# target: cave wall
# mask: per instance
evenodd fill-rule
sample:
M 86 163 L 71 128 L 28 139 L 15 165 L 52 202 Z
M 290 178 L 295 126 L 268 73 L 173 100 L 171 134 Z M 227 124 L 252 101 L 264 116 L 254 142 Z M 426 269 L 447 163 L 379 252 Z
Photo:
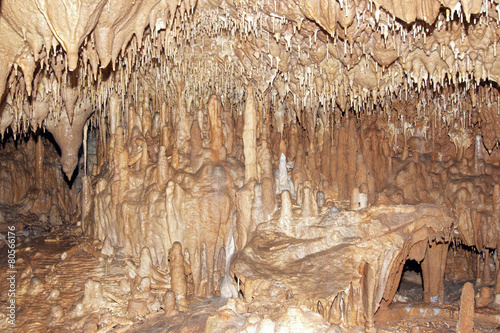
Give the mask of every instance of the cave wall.
M 119 126 L 110 130 L 109 140 L 98 146 L 99 164 L 94 167 L 94 176 L 84 178 L 84 230 L 103 241 L 108 236 L 114 245 L 122 246 L 128 254 L 138 255 L 144 245 L 151 249 L 154 262 L 165 268 L 168 251 L 176 240 L 184 244 L 194 271 L 196 293 L 204 294 L 217 288 L 217 281 L 226 273 L 222 262 L 232 238 L 240 251 L 252 237 L 258 225 L 279 216 L 282 206 L 281 193 L 286 190 L 292 194 L 293 204 L 301 207 L 302 216 L 316 216 L 333 207 L 356 210 L 371 205 L 386 205 L 430 203 L 450 208 L 457 220 L 454 236 L 467 246 L 493 249 L 497 247 L 498 220 L 495 216 L 498 186 L 499 166 L 483 145 L 479 134 L 467 143 L 453 141 L 453 132 L 445 127 L 435 128 L 432 123 L 397 131 L 398 119 L 393 123 L 387 116 L 378 114 L 358 118 L 353 114 L 335 119 L 335 113 L 320 108 L 297 113 L 291 109 L 273 110 L 266 98 L 252 93 L 253 89 L 248 89 L 240 106 L 223 103 L 217 95 L 211 95 L 188 117 L 174 121 L 176 112 L 185 107 L 185 100 L 170 108 L 164 104 L 155 109 L 147 99 L 139 107 L 128 106 L 126 128 Z M 470 126 L 469 133 L 479 133 L 479 124 Z
M 19 4 L 9 0 L 1 2 L 0 19 L 0 117 L 0 133 L 25 134 L 48 129 L 61 151 L 60 166 L 68 179 L 83 162 L 81 205 L 75 198 L 75 190 L 63 189 L 62 199 L 52 199 L 65 213 L 79 211 L 84 233 L 122 248 L 125 254 L 137 256 L 148 246 L 155 264 L 166 269 L 169 249 L 180 240 L 193 273 L 195 295 L 209 295 L 220 289 L 219 280 L 228 273 L 227 258 L 250 242 L 259 224 L 282 216 L 288 206 L 298 208 L 305 219 L 327 213 L 334 207 L 357 210 L 369 206 L 430 203 L 449 208 L 456 219 L 453 239 L 480 252 L 498 248 L 499 172 L 498 127 L 499 115 L 498 6 L 496 1 L 423 1 L 394 3 L 378 1 L 278 1 L 274 2 L 160 1 L 29 1 Z M 26 171 L 6 161 L 4 200 L 12 205 L 33 187 L 42 193 L 62 179 L 57 162 L 48 177 L 41 177 L 40 150 L 35 150 L 35 163 L 25 155 Z M 50 204 L 33 204 L 34 210 L 45 211 Z M 25 152 L 34 151 L 30 140 Z M 83 160 L 78 158 L 83 143 Z
M 80 204 L 78 195 L 81 185 L 77 176 L 72 180 L 68 180 L 61 170 L 60 157 L 51 137 L 41 134 L 16 139 L 10 132 L 7 137 L 3 139 L 0 155 L 0 201 L 2 222 L 15 224 L 16 230 L 22 232 L 24 227 L 31 227 L 37 224 L 37 230 L 47 230 L 51 227 L 59 227 L 65 222 L 76 222 L 79 218 Z

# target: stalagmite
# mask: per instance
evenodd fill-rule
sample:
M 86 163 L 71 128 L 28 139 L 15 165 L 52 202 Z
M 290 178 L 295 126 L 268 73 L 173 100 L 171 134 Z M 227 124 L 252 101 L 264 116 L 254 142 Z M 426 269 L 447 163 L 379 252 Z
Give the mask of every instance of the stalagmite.
M 226 103 L 224 109 L 222 113 L 222 125 L 224 140 L 224 145 L 227 151 L 228 155 L 234 153 L 235 139 L 235 135 L 234 122 L 231 111 L 229 108 L 229 103 Z
M 246 184 L 242 187 L 236 192 L 236 203 L 235 201 L 236 209 L 236 247 L 240 250 L 242 250 L 251 236 L 256 226 L 255 222 L 252 218 L 251 213 L 252 205 L 255 195 L 254 191 L 255 187 L 255 180 L 252 178 L 249 183 Z
M 114 251 L 110 240 L 108 236 L 104 241 L 100 253 L 101 251 L 101 254 L 108 256 L 112 255 Z
M 436 241 L 437 242 L 429 242 L 424 260 L 422 262 L 422 277 L 424 289 L 424 302 L 428 303 L 430 302 L 435 303 L 437 302 L 442 303 L 444 299 L 444 273 L 446 266 L 446 257 L 448 244 Z
M 81 208 L 81 226 L 83 230 L 88 230 L 86 229 L 90 226 L 89 225 L 86 220 L 86 218 L 90 215 L 91 199 L 91 192 L 90 177 L 86 176 L 82 176 L 82 185 Z
M 222 104 L 219 97 L 215 95 L 212 95 L 209 100 L 208 105 L 208 109 L 210 129 L 210 147 L 213 151 L 214 156 L 216 161 L 221 160 L 225 160 L 227 153 L 225 148 L 223 145 L 222 111 L 223 112 Z
M 479 307 L 483 307 L 488 306 L 488 304 L 492 301 L 493 297 L 492 296 L 491 289 L 488 287 L 482 287 L 475 297 L 475 306 L 479 308 Z
M 139 266 L 135 266 L 134 264 L 129 262 L 128 265 L 131 268 L 132 272 L 142 278 L 149 277 L 153 282 L 165 284 L 170 283 L 169 279 L 164 272 L 160 271 L 158 268 L 153 265 L 150 248 L 144 247 L 141 251 Z
M 159 189 L 164 189 L 169 179 L 169 165 L 166 153 L 166 149 L 165 146 L 160 146 L 159 155 L 158 153 L 157 172 L 157 182 Z
M 353 210 L 358 210 L 366 207 L 367 205 L 367 194 L 365 193 L 360 193 L 360 192 L 359 188 L 355 187 L 352 190 L 350 202 L 352 211 Z
M 179 152 L 177 148 L 174 148 L 172 151 L 171 164 L 172 168 L 176 170 L 179 168 Z
M 288 169 L 285 155 L 282 152 L 280 155 L 278 173 L 276 179 L 276 183 L 277 195 L 284 191 L 288 191 L 295 200 L 296 196 L 294 185 L 288 174 Z
M 257 180 L 257 156 L 256 145 L 257 135 L 256 131 L 257 125 L 257 118 L 253 87 L 252 85 L 248 85 L 247 90 L 247 94 L 244 111 L 243 145 L 244 149 L 245 171 L 245 182 L 249 182 L 252 179 Z
M 164 295 L 163 298 L 163 305 L 165 312 L 167 316 L 173 316 L 177 314 L 178 313 L 176 309 L 176 298 L 175 293 L 171 290 L 167 290 Z
M 44 146 L 41 136 L 39 136 L 36 145 L 35 157 L 36 163 L 36 168 L 35 172 L 36 178 L 36 188 L 43 191 L 44 189 Z
M 250 332 L 306 330 L 359 332 L 450 329 L 461 307 L 456 331 L 488 331 L 495 330 L 500 302 L 500 128 L 500 56 L 497 52 L 500 33 L 499 6 L 495 1 L 463 0 L 402 2 L 346 0 L 256 1 L 136 0 L 90 1 L 1 0 L 0 17 L 0 259 L 16 272 L 16 298 L 9 297 L 12 282 L 0 283 L 0 305 L 15 301 L 15 329 L 24 332 L 61 331 L 129 331 Z M 1 309 L 0 331 L 12 331 L 12 309 Z M 476 279 L 476 315 L 472 287 L 465 283 L 461 306 L 455 297 L 464 283 Z M 0 273 L 3 282 L 12 275 L 7 268 Z
M 198 120 L 194 118 L 191 128 L 191 166 L 194 171 L 198 170 L 201 165 L 203 156 L 202 157 L 203 149 L 203 144 L 202 135 Z
M 102 287 L 101 283 L 88 278 L 85 284 L 84 294 L 81 303 L 76 304 L 74 311 L 77 316 L 80 316 L 86 313 L 94 311 L 105 305 L 106 302 L 104 298 Z
M 111 134 L 115 134 L 116 128 L 121 125 L 121 115 L 122 113 L 120 109 L 121 105 L 118 97 L 117 94 L 112 94 L 110 97 L 110 102 L 109 100 L 110 106 L 109 105 L 110 111 L 110 129 L 109 129 Z
M 127 124 L 128 132 L 128 138 L 130 138 L 134 135 L 133 134 L 134 127 L 138 125 L 137 123 L 136 110 L 135 108 L 131 103 L 128 108 L 128 114 L 127 118 L 128 126 Z
M 147 168 L 149 164 L 149 156 L 147 142 L 145 141 L 143 141 L 141 148 L 140 160 L 140 164 L 139 165 L 141 171 L 145 174 Z
M 177 89 L 178 103 L 176 107 L 178 115 L 172 120 L 175 121 L 175 142 L 174 144 L 179 153 L 184 154 L 189 152 L 189 148 L 190 131 L 192 120 L 192 116 L 188 112 L 185 97 L 183 96 L 184 84 L 183 80 L 179 77 L 176 86 L 177 84 Z
M 302 216 L 305 217 L 316 216 L 318 213 L 318 206 L 314 197 L 314 194 L 312 193 L 310 188 L 306 186 L 303 190 L 302 211 Z
M 460 301 L 460 309 L 459 316 L 457 324 L 457 333 L 472 333 L 474 329 L 474 292 L 473 285 L 468 282 L 464 284 Z
M 292 205 L 290 192 L 286 190 L 281 193 L 281 201 L 280 220 L 281 226 L 286 229 L 289 226 L 291 217 L 292 217 Z
M 173 246 L 169 254 L 169 261 L 171 278 L 171 282 L 172 290 L 175 294 L 176 303 L 179 309 L 182 310 L 186 309 L 188 304 L 186 299 L 187 291 L 187 287 L 185 267 L 184 257 L 182 251 L 182 245 L 178 242 L 174 242 Z

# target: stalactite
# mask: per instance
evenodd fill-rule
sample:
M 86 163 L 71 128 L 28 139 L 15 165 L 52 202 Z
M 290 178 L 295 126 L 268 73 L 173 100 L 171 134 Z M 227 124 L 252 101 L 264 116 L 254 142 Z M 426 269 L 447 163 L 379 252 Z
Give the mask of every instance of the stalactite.
M 59 4 L 2 1 L 0 56 L 0 128 L 7 152 L 14 154 L 13 142 L 24 134 L 30 143 L 30 130 L 51 132 L 62 153 L 59 162 L 39 134 L 35 147 L 18 145 L 35 157 L 20 159 L 26 168 L 0 158 L 0 198 L 9 204 L 28 201 L 26 211 L 45 215 L 48 221 L 81 215 L 80 232 L 114 244 L 125 255 L 146 256 L 139 267 L 129 261 L 130 274 L 154 274 L 125 282 L 138 288 L 127 302 L 130 312 L 145 314 L 162 302 L 168 315 L 183 315 L 189 296 L 210 296 L 218 292 L 235 297 L 239 293 L 232 280 L 240 281 L 244 300 L 258 303 L 271 294 L 285 304 L 293 293 L 292 300 L 322 314 L 329 323 L 373 328 L 378 305 L 392 303 L 407 255 L 420 260 L 424 279 L 424 301 L 442 301 L 444 270 L 459 271 L 446 262 L 450 219 L 456 218 L 454 240 L 483 252 L 484 258 L 476 258 L 478 281 L 492 282 L 491 252 L 496 250 L 498 198 L 498 109 L 500 70 L 497 54 L 496 3 L 474 1 L 447 8 L 448 4 L 394 4 L 366 1 L 302 1 L 292 6 L 277 1 L 221 3 L 131 1 L 95 1 L 62 8 Z M 298 282 L 292 279 L 272 280 L 285 261 L 289 273 L 307 268 L 307 288 L 286 289 Z M 76 310 L 82 316 L 107 302 L 101 295 L 102 288 L 90 279 L 84 293 L 97 292 L 98 305 L 82 301 Z M 350 262 L 326 262 L 321 271 L 317 266 L 318 251 L 335 255 L 347 249 L 356 241 L 357 251 L 344 253 Z M 307 293 L 319 283 L 316 276 L 334 271 L 339 265 L 346 266 L 317 296 Z M 61 164 L 69 182 L 75 173 L 74 187 L 57 193 L 48 187 L 62 183 L 59 170 L 47 174 L 47 168 Z M 266 279 L 256 280 L 269 262 L 252 262 L 260 255 L 280 259 Z M 418 216 L 414 234 L 394 228 L 404 217 Z M 148 303 L 151 293 L 168 288 L 163 300 Z M 500 279 L 497 259 L 494 295 L 498 299 Z M 171 248 L 177 267 L 170 261 L 172 280 L 166 273 Z M 242 263 L 256 264 L 251 274 L 237 266 Z M 392 239 L 367 244 L 381 235 L 391 235 Z M 433 215 L 432 221 L 421 216 L 413 207 Z M 83 175 L 78 155 L 83 142 Z M 89 319 L 89 326 L 111 329 Z M 422 246 L 411 243 L 424 234 Z M 52 316 L 65 318 L 55 306 Z M 24 20 L 19 13 L 28 13 L 33 20 Z M 116 252 L 106 249 L 108 261 Z

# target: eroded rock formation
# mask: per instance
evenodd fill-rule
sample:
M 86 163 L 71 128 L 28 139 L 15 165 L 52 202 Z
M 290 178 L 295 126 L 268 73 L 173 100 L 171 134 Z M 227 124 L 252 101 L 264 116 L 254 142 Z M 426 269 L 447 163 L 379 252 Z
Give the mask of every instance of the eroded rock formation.
M 0 233 L 12 222 L 28 237 L 34 224 L 44 232 L 72 222 L 75 234 L 105 242 L 99 251 L 86 240 L 57 257 L 62 263 L 83 250 L 98 262 L 113 265 L 118 257 L 126 264 L 113 266 L 122 278 L 118 289 L 89 276 L 78 284 L 85 287 L 78 303 L 61 305 L 55 299 L 47 310 L 50 320 L 35 327 L 96 330 L 119 325 L 132 329 L 140 317 L 155 320 L 161 309 L 168 318 L 192 319 L 185 327 L 197 331 L 216 323 L 219 331 L 231 326 L 241 330 L 286 331 L 294 321 L 319 330 L 375 329 L 377 310 L 388 308 L 395 299 L 406 261 L 415 261 L 421 270 L 423 306 L 446 303 L 444 279 L 476 280 L 478 309 L 499 303 L 500 295 L 500 271 L 497 256 L 500 245 L 500 156 L 498 144 L 500 96 L 499 27 L 500 3 L 496 1 L 414 1 L 326 0 L 240 1 L 104 0 L 3 1 L 0 8 L 0 130 L 3 137 L 0 150 Z M 29 286 L 38 294 L 58 280 L 45 271 L 40 278 L 27 260 L 20 276 L 23 296 Z M 215 295 L 239 298 L 201 320 L 186 314 L 203 298 Z M 104 317 L 103 310 L 114 307 L 132 319 Z M 467 285 L 467 304 L 474 301 L 473 290 Z
M 313 219 L 288 216 L 294 220 L 288 228 L 283 228 L 283 222 L 278 220 L 265 223 L 259 226 L 257 234 L 248 246 L 236 256 L 231 271 L 239 280 L 241 291 L 246 300 L 265 303 L 278 303 L 293 295 L 299 303 L 315 310 L 321 308 L 321 314 L 332 324 L 373 327 L 374 315 L 380 305 L 391 302 L 398 287 L 405 259 L 416 260 L 429 267 L 425 273 L 423 268 L 424 298 L 442 300 L 444 291 L 442 284 L 445 266 L 441 261 L 442 255 L 436 255 L 432 249 L 450 241 L 453 220 L 448 213 L 434 206 L 411 206 L 381 206 L 367 210 L 362 213 L 342 212 L 334 216 L 319 216 Z

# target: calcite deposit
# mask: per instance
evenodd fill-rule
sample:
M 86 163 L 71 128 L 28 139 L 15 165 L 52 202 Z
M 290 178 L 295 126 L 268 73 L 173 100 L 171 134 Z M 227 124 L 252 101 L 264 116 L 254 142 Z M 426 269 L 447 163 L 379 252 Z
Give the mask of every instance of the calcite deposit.
M 494 331 L 500 327 L 500 219 L 500 107 L 499 0 L 280 0 L 216 1 L 194 0 L 1 0 L 0 13 L 0 280 L 15 275 L 15 283 L 0 283 L 0 330 L 21 332 L 44 331 L 124 332 L 151 331 L 208 332 L 451 332 Z M 8 316 L 14 300 L 15 320 Z

